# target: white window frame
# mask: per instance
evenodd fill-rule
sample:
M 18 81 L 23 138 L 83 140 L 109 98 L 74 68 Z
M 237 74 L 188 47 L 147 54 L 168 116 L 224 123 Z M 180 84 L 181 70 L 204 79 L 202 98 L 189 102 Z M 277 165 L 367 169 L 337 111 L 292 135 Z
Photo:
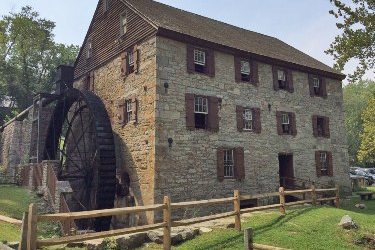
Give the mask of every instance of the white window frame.
M 92 41 L 90 38 L 88 41 L 87 49 L 87 53 L 86 55 L 87 59 L 91 58 L 92 56 Z
M 241 60 L 241 74 L 248 75 L 250 75 L 251 72 L 250 63 L 249 61 Z
M 109 0 L 104 0 L 103 3 L 104 12 L 107 12 L 109 8 Z
M 132 107 L 132 100 L 126 100 L 126 112 L 127 122 L 130 122 L 132 118 L 132 112 L 133 114 Z
M 281 120 L 282 124 L 285 125 L 290 125 L 290 123 L 289 114 L 287 113 L 282 113 Z
M 224 152 L 224 178 L 233 178 L 234 176 L 234 170 L 235 166 L 234 157 L 234 150 L 232 149 L 225 149 Z
M 286 80 L 286 72 L 283 70 L 277 70 L 277 72 L 278 80 L 281 81 L 285 82 Z
M 321 167 L 320 165 L 321 171 L 328 171 L 328 165 L 327 156 L 327 152 L 320 152 L 320 159 Z
M 129 66 L 133 66 L 134 64 L 134 55 L 133 51 L 132 51 L 128 53 L 128 64 Z
M 319 78 L 315 77 L 314 79 L 313 77 L 313 87 L 318 89 L 320 86 L 320 82 Z
M 206 64 L 206 53 L 204 51 L 196 49 L 194 49 L 194 62 L 195 64 L 205 66 Z
M 250 109 L 245 109 L 243 112 L 243 117 L 244 127 L 243 129 L 247 131 L 252 131 L 253 129 L 253 119 L 252 110 Z
M 194 113 L 203 114 L 208 114 L 208 98 L 206 97 L 196 96 L 194 99 Z
M 127 14 L 126 12 L 122 14 L 121 15 L 120 21 L 121 29 L 121 35 L 123 35 L 127 33 Z

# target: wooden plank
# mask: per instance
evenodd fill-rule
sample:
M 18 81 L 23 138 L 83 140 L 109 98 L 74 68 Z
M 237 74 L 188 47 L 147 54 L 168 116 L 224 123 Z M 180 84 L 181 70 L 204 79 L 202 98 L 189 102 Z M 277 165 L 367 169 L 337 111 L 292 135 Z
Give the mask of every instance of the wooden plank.
M 216 204 L 220 204 L 229 203 L 233 202 L 234 198 L 235 197 L 228 197 L 230 198 L 212 199 L 208 200 L 204 200 L 185 202 L 173 203 L 171 204 L 171 208 L 174 209 L 190 207 L 202 205 L 206 206 Z
M 273 205 L 262 206 L 250 208 L 243 209 L 241 210 L 241 214 L 257 211 L 267 210 L 268 209 L 279 208 L 282 206 L 279 204 L 271 204 Z
M 143 232 L 156 229 L 161 228 L 165 226 L 165 223 L 160 223 L 156 224 L 148 225 L 143 226 L 128 228 L 113 230 L 101 232 L 87 234 L 71 236 L 64 237 L 45 240 L 38 240 L 37 243 L 38 248 L 45 246 L 61 245 L 63 244 L 76 242 L 80 242 L 84 241 L 97 239 L 122 235 L 135 233 L 139 232 Z
M 26 250 L 27 248 L 27 239 L 28 221 L 28 212 L 25 212 L 23 215 L 22 225 L 21 230 L 21 236 L 19 245 L 18 250 Z
M 163 244 L 164 250 L 170 250 L 171 248 L 171 233 L 172 229 L 171 212 L 171 204 L 170 200 L 168 196 L 165 196 L 164 199 L 164 203 L 165 207 L 163 210 L 163 216 L 165 227 L 164 225 L 163 238 Z
M 265 245 L 261 244 L 253 243 L 253 249 L 266 250 L 288 250 L 288 249 L 277 247 Z
M 308 203 L 312 203 L 312 200 L 302 200 L 304 201 L 300 201 L 285 203 L 285 206 L 290 206 L 303 204 Z
M 307 189 L 305 190 L 299 190 L 285 191 L 286 196 L 287 195 L 292 194 L 302 194 L 313 191 L 311 189 Z
M 329 201 L 334 200 L 337 198 L 335 197 L 331 197 L 327 198 L 320 198 L 316 200 L 318 201 Z
M 279 192 L 272 192 L 270 193 L 259 194 L 249 195 L 241 195 L 241 200 L 248 200 L 252 199 L 265 198 L 270 197 L 279 196 Z
M 1 221 L 15 225 L 20 226 L 22 225 L 22 221 L 20 220 L 15 219 L 8 217 L 0 215 L 0 221 Z
M 52 214 L 42 215 L 38 216 L 38 221 L 42 222 L 45 221 L 59 221 L 80 219 L 87 218 L 93 218 L 110 216 L 117 215 L 122 215 L 126 214 L 143 212 L 161 210 L 165 208 L 165 204 L 155 204 L 157 205 L 143 206 L 132 207 L 120 208 L 108 209 L 77 212 L 64 213 Z
M 33 203 L 29 205 L 28 217 L 27 242 L 27 250 L 36 250 L 37 248 L 37 208 Z
M 332 191 L 336 191 L 336 188 L 330 188 L 328 189 L 316 189 L 315 192 L 325 192 Z
M 190 225 L 212 220 L 224 218 L 232 216 L 236 214 L 235 212 L 226 212 L 228 213 L 223 213 L 219 214 L 196 218 L 172 222 L 172 226 L 174 227 Z
M 235 217 L 235 229 L 239 231 L 241 231 L 241 220 L 240 218 L 241 214 L 240 209 L 240 194 L 239 190 L 235 190 L 234 193 L 234 201 L 233 201 Z

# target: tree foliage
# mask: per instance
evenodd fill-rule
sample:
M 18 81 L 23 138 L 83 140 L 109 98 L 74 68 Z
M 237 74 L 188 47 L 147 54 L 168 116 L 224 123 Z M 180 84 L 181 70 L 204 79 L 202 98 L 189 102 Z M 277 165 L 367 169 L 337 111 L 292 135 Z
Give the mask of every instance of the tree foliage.
M 368 165 L 372 164 L 373 166 L 375 163 L 375 94 L 374 97 L 369 101 L 367 106 L 365 110 L 364 110 L 362 114 L 363 126 L 363 132 L 362 132 L 360 137 L 361 139 L 361 143 L 360 148 L 358 154 L 358 158 L 360 162 L 365 163 Z
M 56 23 L 39 17 L 39 13 L 35 11 L 30 7 L 26 6 L 18 13 L 14 13 L 4 16 L 0 20 L 0 92 L 0 102 L 5 95 L 11 98 L 20 109 L 24 109 L 32 103 L 33 95 L 39 92 L 50 92 L 56 67 L 61 64 L 73 64 L 79 49 L 78 46 L 55 43 L 53 31 Z
M 344 87 L 343 91 L 344 93 L 345 119 L 345 123 L 347 135 L 347 140 L 349 148 L 349 155 L 352 163 L 358 164 L 357 156 L 361 143 L 361 139 L 360 135 L 363 130 L 363 122 L 361 118 L 363 112 L 367 106 L 370 99 L 375 96 L 375 82 L 368 80 L 366 81 L 361 81 L 356 84 L 350 84 Z
M 366 71 L 370 70 L 374 71 L 375 65 L 375 0 L 351 0 L 353 4 L 346 4 L 339 0 L 329 0 L 335 5 L 335 10 L 331 10 L 330 12 L 338 21 L 336 25 L 338 29 L 342 30 L 342 34 L 338 35 L 325 53 L 332 55 L 336 62 L 334 66 L 339 70 L 343 70 L 346 63 L 352 59 L 358 60 L 359 64 L 354 73 L 349 75 L 349 81 L 355 82 L 362 78 Z

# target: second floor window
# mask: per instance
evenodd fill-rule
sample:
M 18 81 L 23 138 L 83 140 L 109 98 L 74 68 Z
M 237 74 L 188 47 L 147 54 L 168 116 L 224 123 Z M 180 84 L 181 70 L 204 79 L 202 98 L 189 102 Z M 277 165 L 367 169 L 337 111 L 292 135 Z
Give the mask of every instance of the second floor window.
M 195 49 L 194 52 L 194 57 L 195 71 L 203 73 L 206 63 L 206 53 L 203 51 Z
M 213 77 L 215 76 L 215 59 L 214 50 L 207 48 L 203 48 L 192 46 L 194 45 L 187 44 L 187 72 L 190 73 L 194 73 L 196 72 L 204 74 L 208 76 Z
M 250 81 L 250 65 L 249 61 L 241 61 L 241 80 L 244 81 Z
M 319 95 L 320 91 L 320 82 L 319 78 L 315 77 L 314 79 L 313 77 L 313 86 L 315 95 Z
M 309 74 L 309 80 L 310 96 L 315 97 L 313 96 L 326 98 L 327 96 L 326 79 L 322 77 L 315 75 L 313 75 Z
M 200 129 L 205 129 L 207 128 L 208 116 L 208 100 L 206 97 L 202 97 L 196 96 L 194 102 L 195 124 L 195 128 Z
M 231 150 L 224 150 L 224 178 L 233 178 L 234 176 L 234 150 L 230 149 Z
M 132 102 L 131 100 L 127 100 L 126 103 L 126 123 L 130 122 L 132 119 Z
M 296 122 L 296 117 L 294 113 L 292 112 L 277 111 L 276 113 L 277 123 L 277 130 L 279 135 L 293 135 L 293 136 L 297 135 Z
M 250 109 L 245 109 L 243 113 L 243 120 L 244 124 L 243 129 L 249 131 L 251 131 L 253 128 L 253 117 L 252 112 L 254 112 Z
M 313 121 L 312 119 L 313 127 L 313 135 L 316 137 L 324 137 L 328 138 L 330 137 L 329 118 L 330 117 L 328 117 L 313 115 Z
M 279 89 L 286 89 L 287 86 L 286 81 L 286 72 L 283 70 L 277 70 L 277 74 L 279 86 Z
M 289 115 L 287 113 L 283 113 L 282 116 L 282 127 L 283 133 L 288 134 L 290 133 L 290 124 Z
M 320 166 L 321 174 L 323 175 L 327 175 L 328 173 L 328 168 L 327 153 L 325 152 L 320 152 Z

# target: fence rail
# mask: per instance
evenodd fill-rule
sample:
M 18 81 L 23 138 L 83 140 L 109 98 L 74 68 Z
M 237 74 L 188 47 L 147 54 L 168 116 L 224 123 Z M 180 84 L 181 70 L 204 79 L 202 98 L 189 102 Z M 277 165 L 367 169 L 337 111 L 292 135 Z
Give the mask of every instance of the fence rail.
M 69 243 L 121 235 L 139 232 L 144 232 L 155 229 L 164 228 L 163 243 L 164 249 L 169 250 L 171 247 L 171 231 L 172 227 L 184 226 L 222 218 L 230 217 L 234 216 L 235 226 L 236 230 L 241 231 L 241 225 L 240 218 L 241 214 L 270 209 L 279 208 L 282 214 L 286 214 L 286 207 L 308 203 L 315 205 L 320 201 L 327 201 L 334 200 L 337 208 L 339 205 L 339 187 L 326 189 L 316 189 L 313 184 L 310 189 L 290 191 L 285 191 L 283 187 L 280 187 L 279 192 L 251 195 L 240 195 L 239 191 L 234 191 L 233 197 L 217 199 L 172 203 L 168 196 L 164 197 L 164 203 L 146 206 L 129 207 L 79 212 L 70 212 L 54 214 L 41 215 L 37 215 L 35 205 L 31 203 L 28 213 L 28 220 L 23 222 L 27 224 L 27 236 L 20 244 L 26 246 L 28 250 L 34 250 L 40 247 L 58 245 Z M 43 240 L 37 239 L 37 222 L 51 221 L 70 222 L 79 219 L 84 219 L 136 213 L 148 211 L 163 211 L 163 222 L 154 224 L 129 228 L 92 233 L 81 235 L 75 235 Z M 195 218 L 175 221 L 172 220 L 172 210 L 176 209 L 199 206 L 203 206 L 223 204 L 229 203 L 233 203 L 233 211 Z M 241 200 L 261 198 L 273 197 L 279 195 L 280 202 L 276 204 L 242 209 L 240 209 L 240 204 Z M 285 203 L 285 196 L 296 194 L 305 194 L 310 193 L 313 199 Z M 317 192 L 330 192 L 335 190 L 335 196 L 326 198 L 317 198 Z

